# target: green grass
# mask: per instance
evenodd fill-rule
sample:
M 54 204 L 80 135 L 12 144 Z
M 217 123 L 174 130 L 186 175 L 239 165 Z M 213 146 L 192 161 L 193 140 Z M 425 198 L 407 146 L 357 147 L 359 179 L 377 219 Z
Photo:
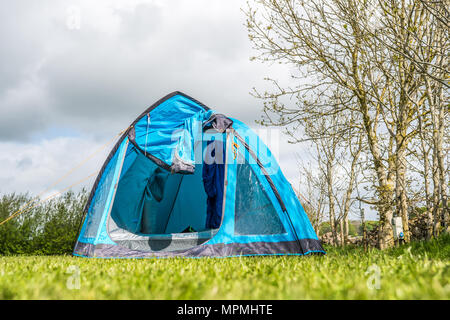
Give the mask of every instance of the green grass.
M 267 257 L 182 259 L 178 258 L 125 260 L 121 259 L 88 259 L 66 256 L 28 256 L 0 257 L 0 299 L 450 299 L 450 237 L 446 236 L 430 242 L 416 243 L 383 252 L 375 249 L 365 252 L 360 248 L 328 248 L 328 256 L 290 257 Z M 69 289 L 67 285 L 74 276 L 71 266 L 80 269 L 80 289 Z M 377 269 L 380 273 L 379 289 L 368 287 L 375 278 Z

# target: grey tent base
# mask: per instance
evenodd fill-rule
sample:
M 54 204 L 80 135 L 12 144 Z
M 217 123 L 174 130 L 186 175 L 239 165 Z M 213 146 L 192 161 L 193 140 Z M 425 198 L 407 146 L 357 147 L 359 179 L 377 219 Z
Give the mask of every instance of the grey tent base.
M 274 242 L 233 243 L 229 244 L 216 244 L 210 245 L 206 244 L 200 245 L 190 249 L 172 251 L 150 252 L 134 250 L 117 245 L 112 245 L 104 244 L 94 245 L 86 243 L 78 242 L 74 251 L 74 255 L 85 257 L 110 258 L 125 258 L 176 257 L 223 257 L 242 256 L 265 255 L 304 255 L 314 253 L 324 254 L 325 252 L 321 245 L 319 240 L 313 239 L 301 239 L 298 241 Z
M 156 252 L 167 252 L 185 250 L 201 245 L 212 238 L 217 233 L 218 229 L 209 230 L 198 232 L 181 233 L 161 234 L 157 234 L 141 236 L 122 231 L 125 235 L 123 236 L 118 232 L 110 233 L 114 242 L 118 244 L 119 246 L 127 248 L 133 251 Z

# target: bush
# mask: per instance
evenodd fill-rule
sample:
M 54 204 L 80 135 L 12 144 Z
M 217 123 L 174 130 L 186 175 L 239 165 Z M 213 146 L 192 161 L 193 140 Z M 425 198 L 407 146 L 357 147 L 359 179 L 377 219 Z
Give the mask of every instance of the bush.
M 83 207 L 87 199 L 87 193 L 85 189 L 77 194 L 70 191 L 55 199 L 23 213 L 15 218 L 0 226 L 0 255 L 18 255 L 22 254 L 33 255 L 51 255 L 70 254 L 72 251 L 79 225 L 83 215 Z M 2 221 L 21 208 L 25 205 L 30 202 L 31 206 L 38 201 L 27 194 L 11 194 L 2 196 L 0 200 L 0 220 Z
M 379 221 L 366 221 L 365 223 L 366 231 L 369 232 L 373 230 L 379 223 Z M 362 224 L 360 227 L 360 232 L 362 235 Z
M 329 221 L 327 221 L 321 223 L 319 231 L 319 234 L 322 235 L 326 233 L 331 232 L 331 226 Z M 349 226 L 349 232 L 348 230 L 349 236 L 357 236 L 358 234 L 357 229 L 353 223 L 353 221 L 349 221 L 348 228 Z M 338 230 L 338 234 L 340 232 L 339 225 L 337 226 Z
M 321 235 L 326 233 L 331 232 L 331 226 L 329 222 L 328 221 L 326 222 L 322 222 L 320 226 L 319 232 Z

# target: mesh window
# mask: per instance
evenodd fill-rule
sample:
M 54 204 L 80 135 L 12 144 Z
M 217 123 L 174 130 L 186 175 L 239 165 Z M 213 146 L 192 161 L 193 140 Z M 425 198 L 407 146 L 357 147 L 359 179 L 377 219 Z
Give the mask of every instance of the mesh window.
M 237 170 L 236 187 L 235 216 L 235 222 L 234 233 L 237 235 L 265 235 L 286 233 L 283 225 L 273 205 L 260 182 L 248 163 L 238 164 Z
M 86 228 L 83 237 L 86 238 L 95 238 L 99 227 L 100 222 L 104 212 L 110 192 L 113 181 L 116 166 L 119 152 L 119 149 L 115 155 L 110 161 L 104 173 L 105 177 L 98 187 L 94 198 L 92 206 L 90 210 L 86 219 Z

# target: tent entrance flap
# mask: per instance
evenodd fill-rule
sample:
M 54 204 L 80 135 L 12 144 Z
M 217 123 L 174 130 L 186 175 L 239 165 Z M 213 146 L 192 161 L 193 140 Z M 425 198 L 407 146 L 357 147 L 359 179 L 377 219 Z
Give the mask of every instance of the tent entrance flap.
M 171 173 L 160 167 L 134 146 L 131 143 L 125 157 L 122 173 L 119 180 L 115 197 L 108 223 L 108 231 L 112 240 L 122 246 L 132 249 L 151 251 L 173 250 L 200 245 L 211 238 L 215 234 L 212 230 L 218 229 L 221 220 L 222 204 L 217 199 L 222 200 L 224 179 L 223 174 L 224 164 L 205 163 L 195 164 L 194 174 Z M 224 151 L 220 145 L 220 156 Z M 185 233 L 187 229 L 192 232 Z

